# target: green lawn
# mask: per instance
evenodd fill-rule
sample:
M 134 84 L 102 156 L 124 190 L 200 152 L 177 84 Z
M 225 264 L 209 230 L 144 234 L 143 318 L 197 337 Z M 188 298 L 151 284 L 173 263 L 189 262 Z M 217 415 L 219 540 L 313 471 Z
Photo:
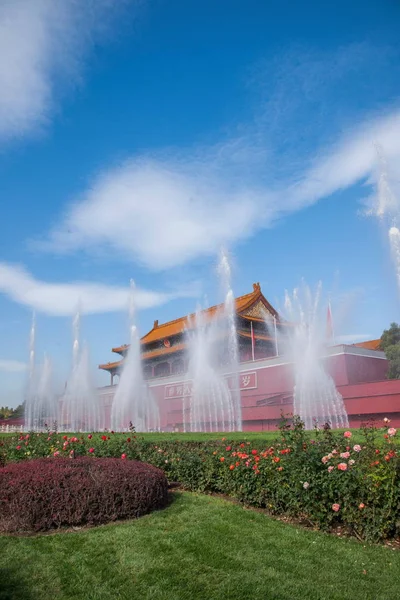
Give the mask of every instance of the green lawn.
M 180 600 L 308 600 L 392 600 L 397 597 L 400 586 L 400 552 L 383 547 L 363 545 L 356 541 L 305 530 L 275 521 L 264 515 L 216 498 L 178 492 L 169 508 L 132 522 L 109 525 L 90 530 L 26 538 L 0 537 L 0 599 L 27 600 L 56 599 L 63 600 L 127 599 Z

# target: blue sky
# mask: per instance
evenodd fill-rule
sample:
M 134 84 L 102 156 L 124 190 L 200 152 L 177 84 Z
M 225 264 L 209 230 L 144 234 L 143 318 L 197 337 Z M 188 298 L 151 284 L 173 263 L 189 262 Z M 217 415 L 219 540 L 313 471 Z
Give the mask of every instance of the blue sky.
M 380 143 L 387 160 L 394 191 L 400 178 L 400 6 L 392 1 L 318 3 L 187 0 L 183 1 L 42 0 L 6 0 L 0 3 L 0 194 L 3 222 L 0 246 L 0 404 L 18 405 L 25 381 L 31 309 L 37 312 L 37 355 L 51 354 L 58 383 L 67 379 L 71 355 L 71 317 L 79 300 L 83 311 L 82 336 L 88 341 L 97 384 L 108 384 L 108 376 L 96 371 L 96 364 L 112 360 L 111 347 L 127 341 L 126 298 L 131 277 L 137 282 L 140 330 L 145 334 L 157 317 L 162 322 L 191 311 L 206 295 L 210 304 L 220 300 L 215 269 L 220 246 L 228 247 L 232 257 L 235 294 L 248 293 L 256 280 L 272 303 L 283 304 L 284 289 L 294 289 L 303 276 L 312 287 L 321 279 L 326 293 L 331 292 L 337 334 L 350 341 L 379 336 L 386 325 L 400 318 L 397 286 L 384 223 L 362 214 L 376 195 L 376 155 L 373 144 Z

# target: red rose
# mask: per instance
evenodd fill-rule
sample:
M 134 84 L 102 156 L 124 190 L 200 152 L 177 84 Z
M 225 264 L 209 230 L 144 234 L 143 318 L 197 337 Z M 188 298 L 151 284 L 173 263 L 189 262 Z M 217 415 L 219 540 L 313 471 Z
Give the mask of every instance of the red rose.
M 127 456 L 124 452 L 121 456 L 121 459 L 126 459 Z
M 88 439 L 92 439 L 92 434 L 89 434 L 88 437 Z
M 105 441 L 107 440 L 107 436 L 103 435 L 102 434 L 101 438 L 104 442 Z
M 89 448 L 89 453 L 94 453 L 95 451 L 95 449 L 93 448 Z
M 131 442 L 131 438 L 127 438 L 127 442 L 130 443 Z
M 228 452 L 231 450 L 231 446 L 227 446 L 226 448 L 226 452 L 227 450 Z
M 254 455 L 257 455 L 258 451 L 254 449 L 250 452 Z

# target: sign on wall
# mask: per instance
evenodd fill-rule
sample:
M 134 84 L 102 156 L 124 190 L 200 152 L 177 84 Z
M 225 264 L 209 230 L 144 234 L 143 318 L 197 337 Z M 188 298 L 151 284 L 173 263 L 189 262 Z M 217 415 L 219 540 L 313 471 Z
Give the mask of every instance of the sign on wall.
M 184 382 L 179 382 L 175 384 L 165 386 L 165 399 L 171 399 L 192 396 L 193 381 L 186 381 Z M 239 382 L 240 390 L 255 389 L 257 388 L 257 372 L 250 372 L 248 373 L 241 373 L 239 376 Z M 233 389 L 234 385 L 234 378 L 228 375 L 226 378 L 229 389 Z

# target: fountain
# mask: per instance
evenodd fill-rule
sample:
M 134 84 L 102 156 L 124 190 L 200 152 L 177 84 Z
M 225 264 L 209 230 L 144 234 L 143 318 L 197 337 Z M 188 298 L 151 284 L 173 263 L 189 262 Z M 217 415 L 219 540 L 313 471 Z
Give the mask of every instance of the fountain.
M 35 362 L 35 350 L 36 324 L 35 315 L 33 315 L 30 334 L 29 371 L 29 377 L 27 394 L 25 402 L 25 418 L 24 429 L 30 431 L 43 431 L 46 424 L 51 424 L 57 420 L 57 408 L 52 386 L 52 366 L 49 357 L 45 354 L 43 363 L 38 371 Z
M 400 205 L 389 184 L 389 176 L 387 163 L 382 148 L 377 144 L 375 145 L 378 161 L 378 175 L 377 196 L 375 205 L 369 214 L 373 214 L 381 220 L 387 230 L 392 257 L 395 265 L 397 284 L 400 289 Z
M 224 310 L 224 315 L 225 325 L 227 329 L 227 349 L 228 363 L 230 370 L 231 392 L 232 397 L 234 414 L 235 430 L 242 431 L 242 420 L 241 399 L 239 381 L 239 357 L 238 340 L 236 326 L 236 319 L 235 300 L 231 283 L 231 269 L 227 253 L 223 249 L 221 256 L 219 266 L 219 272 L 223 289 L 225 295 Z
M 342 396 L 337 390 L 333 379 L 326 371 L 322 362 L 326 340 L 324 340 L 325 328 L 323 322 L 320 318 L 320 302 L 322 286 L 320 282 L 314 298 L 309 287 L 303 284 L 302 293 L 296 288 L 291 296 L 286 291 L 285 298 L 285 309 L 293 326 L 286 328 L 288 332 L 286 336 L 281 338 L 280 343 L 293 366 L 294 372 L 294 414 L 299 415 L 305 425 L 305 429 L 312 429 L 315 425 L 322 426 L 328 422 L 332 428 L 348 427 L 348 419 Z
M 111 426 L 113 430 L 118 431 L 127 430 L 131 422 L 137 431 L 144 432 L 158 430 L 160 426 L 159 409 L 143 377 L 140 341 L 135 321 L 135 288 L 131 280 L 131 288 L 129 312 L 130 330 L 130 346 L 124 364 L 117 390 L 113 399 L 111 414 Z
M 223 253 L 220 260 L 219 270 L 225 294 L 225 302 L 216 314 L 210 315 L 207 311 L 197 310 L 195 318 L 189 321 L 186 335 L 188 344 L 189 364 L 185 388 L 191 388 L 191 395 L 183 395 L 183 417 L 184 431 L 240 431 L 242 426 L 240 392 L 238 382 L 238 350 L 236 330 L 234 298 L 230 283 L 230 268 L 227 256 Z M 221 353 L 225 354 L 225 362 L 230 372 L 224 372 L 220 365 Z
M 61 403 L 59 423 L 60 430 L 65 431 L 97 431 L 104 428 L 104 424 L 100 422 L 100 415 L 98 398 L 91 380 L 90 371 L 89 354 L 87 346 L 80 348 L 80 315 L 77 311 L 73 321 L 73 335 L 72 368 Z
M 183 398 L 183 417 L 184 431 L 194 432 L 199 431 L 235 431 L 234 409 L 231 392 L 229 388 L 227 379 L 221 371 L 215 368 L 219 361 L 219 343 L 221 339 L 221 330 L 215 317 L 207 322 L 206 313 L 199 308 L 194 319 L 189 323 L 186 335 L 188 344 L 189 364 L 186 385 L 191 387 L 191 396 Z

